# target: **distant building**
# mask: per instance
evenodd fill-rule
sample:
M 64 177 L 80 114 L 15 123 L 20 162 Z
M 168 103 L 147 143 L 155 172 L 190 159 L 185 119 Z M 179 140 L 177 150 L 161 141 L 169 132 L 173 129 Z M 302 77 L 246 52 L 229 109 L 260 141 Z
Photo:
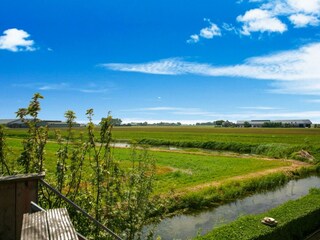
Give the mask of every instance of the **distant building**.
M 251 127 L 262 127 L 268 124 L 276 123 L 280 123 L 283 126 L 298 127 L 302 128 L 311 127 L 312 122 L 308 119 L 304 119 L 300 120 L 251 120 L 243 121 L 245 120 L 237 121 L 237 125 L 240 127 L 244 127 L 246 124 L 246 123 L 251 125 Z
M 48 126 L 50 128 L 61 128 L 68 127 L 68 123 L 60 121 L 54 120 L 44 120 L 39 123 L 39 126 Z M 80 124 L 78 123 L 73 123 L 73 127 L 80 127 Z
M 12 128 L 26 128 L 27 126 L 27 124 L 23 122 L 19 119 L 14 119 L 16 120 L 11 121 L 6 124 L 7 127 Z
M 27 126 L 27 124 L 19 119 L 0 119 L 0 125 L 4 125 L 10 128 L 26 128 Z M 38 126 L 47 126 L 50 128 L 63 128 L 68 127 L 68 123 L 57 120 L 43 120 L 38 123 Z M 79 127 L 82 126 L 78 123 L 73 123 L 73 127 Z
M 16 119 L 0 119 L 0 125 L 6 125 L 11 122 L 18 120 Z

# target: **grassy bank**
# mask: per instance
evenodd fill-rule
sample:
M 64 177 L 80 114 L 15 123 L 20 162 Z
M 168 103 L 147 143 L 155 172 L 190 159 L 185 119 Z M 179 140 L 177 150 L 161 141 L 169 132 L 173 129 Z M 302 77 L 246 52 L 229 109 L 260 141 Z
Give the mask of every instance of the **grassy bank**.
M 249 216 L 243 217 L 228 225 L 216 229 L 204 236 L 196 238 L 198 240 L 209 240 L 213 239 L 226 240 L 236 240 L 240 239 L 245 240 L 262 240 L 266 239 L 281 240 L 302 239 L 320 226 L 320 189 L 312 189 L 308 195 L 300 199 L 288 202 L 265 213 L 253 216 Z M 266 216 L 273 217 L 278 221 L 278 225 L 275 227 L 264 226 L 260 221 Z
M 320 158 L 319 149 L 316 148 L 309 145 L 293 145 L 285 143 L 268 143 L 264 144 L 260 143 L 251 143 L 229 142 L 222 142 L 210 141 L 206 142 L 192 141 L 174 141 L 154 139 L 142 139 L 138 141 L 138 144 L 145 144 L 153 146 L 171 146 L 187 148 L 201 148 L 210 150 L 229 151 L 240 153 L 247 153 L 261 155 L 274 158 L 288 158 L 306 161 L 311 160 L 306 156 L 300 154 L 300 150 L 306 150 L 312 153 L 316 157 L 315 161 L 319 161 L 316 159 Z
M 320 167 L 314 166 L 306 168 L 304 167 L 291 172 L 282 173 L 275 173 L 260 177 L 250 178 L 251 179 L 233 181 L 229 180 L 218 186 L 214 186 L 196 190 L 184 192 L 183 194 L 176 194 L 172 193 L 172 196 L 169 201 L 169 212 L 175 212 L 180 211 L 191 212 L 210 207 L 215 207 L 250 195 L 256 193 L 272 190 L 283 185 L 289 181 L 295 179 L 306 177 L 312 174 L 318 174 L 320 171 Z

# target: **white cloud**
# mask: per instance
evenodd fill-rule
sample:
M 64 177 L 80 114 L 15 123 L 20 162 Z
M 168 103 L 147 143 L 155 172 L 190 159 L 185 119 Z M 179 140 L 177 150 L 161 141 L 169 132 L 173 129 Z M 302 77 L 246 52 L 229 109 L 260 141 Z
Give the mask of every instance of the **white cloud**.
M 199 34 L 194 34 L 186 41 L 189 43 L 197 43 L 203 38 L 211 39 L 216 36 L 222 36 L 222 31 L 234 32 L 236 34 L 240 34 L 250 36 L 253 32 L 268 33 L 283 33 L 287 31 L 289 27 L 284 23 L 287 20 L 292 23 L 295 28 L 300 28 L 310 26 L 320 26 L 320 0 L 249 0 L 247 1 L 259 6 L 256 8 L 247 10 L 244 14 L 240 15 L 236 18 L 237 22 L 241 24 L 240 28 L 238 27 L 233 27 L 232 24 L 226 23 L 223 24 L 221 29 L 215 24 L 210 21 L 210 19 L 203 19 L 210 24 L 208 27 L 201 29 Z M 241 4 L 244 0 L 239 0 L 235 3 Z
M 11 28 L 13 29 L 8 29 L 3 32 L 4 35 L 0 36 L 0 49 L 7 50 L 14 52 L 23 51 L 33 51 L 37 50 L 33 47 L 35 41 L 27 39 L 31 36 L 25 31 L 14 28 Z
M 306 27 L 309 25 L 313 26 L 317 26 L 320 24 L 319 20 L 320 14 L 320 0 L 282 0 L 269 0 L 268 3 L 262 5 L 261 8 L 270 11 L 274 16 L 283 17 L 288 17 L 291 23 L 296 27 Z
M 294 50 L 285 51 L 273 54 L 246 59 L 243 63 L 235 65 L 225 66 L 217 66 L 194 62 L 187 62 L 179 58 L 166 59 L 158 61 L 146 63 L 134 64 L 111 63 L 101 65 L 109 69 L 118 71 L 135 72 L 154 74 L 174 75 L 191 74 L 210 76 L 219 76 L 240 77 L 276 81 L 273 85 L 278 93 L 307 94 L 320 95 L 320 69 L 319 65 L 320 59 L 320 43 L 315 43 L 306 45 Z
M 199 34 L 195 34 L 191 35 L 189 39 L 188 38 L 187 43 L 196 43 L 200 41 L 200 38 L 211 39 L 214 37 L 221 36 L 221 31 L 219 27 L 215 24 L 210 21 L 210 19 L 205 19 L 203 20 L 209 23 L 209 26 L 201 29 Z
M 312 14 L 319 14 L 320 10 L 320 1 L 318 0 L 286 0 L 288 7 L 292 8 L 294 11 L 299 12 L 307 13 Z
M 294 25 L 297 28 L 306 27 L 308 25 L 314 26 L 318 26 L 320 21 L 319 20 L 317 17 L 309 15 L 301 14 L 294 14 L 290 16 L 289 19 Z
M 199 35 L 195 34 L 194 34 L 189 37 L 191 38 L 187 40 L 187 43 L 195 43 L 199 42 L 200 38 Z
M 216 24 L 209 22 L 210 24 L 210 26 L 202 29 L 200 31 L 200 36 L 207 39 L 211 39 L 215 36 L 221 36 L 221 31 L 220 29 Z
M 286 31 L 288 27 L 277 18 L 273 16 L 272 15 L 269 11 L 260 9 L 253 9 L 248 11 L 242 16 L 243 15 L 241 15 L 237 17 L 237 21 L 243 23 L 242 29 L 241 33 L 245 35 L 250 35 L 252 31 L 253 32 L 277 32 L 282 33 Z

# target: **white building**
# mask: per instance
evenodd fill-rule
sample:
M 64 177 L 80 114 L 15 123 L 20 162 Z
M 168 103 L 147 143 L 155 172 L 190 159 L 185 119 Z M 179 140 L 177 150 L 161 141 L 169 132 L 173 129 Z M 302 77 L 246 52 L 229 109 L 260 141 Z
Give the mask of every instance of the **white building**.
M 266 123 L 280 123 L 284 126 L 297 127 L 305 128 L 307 127 L 311 127 L 312 122 L 308 119 L 302 119 L 300 120 L 246 120 L 248 121 L 243 120 L 237 121 L 237 125 L 240 127 L 244 127 L 244 126 L 246 122 L 250 124 L 252 128 L 253 127 L 261 127 Z

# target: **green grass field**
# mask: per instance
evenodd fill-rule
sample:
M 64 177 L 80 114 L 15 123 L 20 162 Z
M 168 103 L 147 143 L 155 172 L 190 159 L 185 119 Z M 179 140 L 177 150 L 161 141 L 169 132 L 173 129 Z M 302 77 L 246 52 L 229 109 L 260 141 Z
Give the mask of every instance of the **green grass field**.
M 297 144 L 312 144 L 320 147 L 320 129 L 296 128 L 283 128 L 279 129 L 261 128 L 222 128 L 190 126 L 191 127 L 115 127 L 113 133 L 113 137 L 118 140 L 129 140 L 133 139 L 137 140 L 146 138 L 179 141 L 211 141 L 226 142 L 249 143 L 274 143 Z
M 250 157 L 222 156 L 216 156 L 208 154 L 200 154 L 189 152 L 190 153 L 164 152 L 150 151 L 149 155 L 156 160 L 157 170 L 155 192 L 158 193 L 166 193 L 171 190 L 178 191 L 186 187 L 195 186 L 210 182 L 224 180 L 233 177 L 270 169 L 272 169 L 290 165 L 292 163 L 276 160 L 266 160 Z M 53 142 L 48 142 L 46 148 L 46 154 L 45 167 L 47 171 L 47 179 L 53 177 L 56 165 L 56 152 L 58 149 L 58 145 Z M 129 164 L 131 149 L 114 148 L 113 151 L 114 158 L 120 162 L 122 166 L 129 167 Z M 8 144 L 11 150 L 9 158 L 13 160 L 18 157 L 18 152 L 22 151 L 21 139 L 17 138 L 8 138 Z M 90 171 L 87 163 L 88 172 L 86 171 L 89 177 Z
M 309 144 L 320 147 L 320 129 L 310 128 L 312 129 L 304 128 L 281 128 L 277 129 L 269 128 L 219 128 L 198 126 L 164 127 L 146 127 L 113 127 L 113 138 L 116 140 L 138 140 L 146 138 L 151 139 L 156 139 L 176 141 L 211 141 L 226 142 L 249 143 L 273 143 L 296 144 L 300 145 L 303 144 Z M 26 129 L 7 129 L 6 131 L 8 136 L 18 138 L 22 138 L 26 136 Z M 54 131 L 52 128 L 49 135 L 50 139 L 54 137 Z M 76 129 L 76 134 L 82 131 L 85 132 L 85 128 Z
M 150 155 L 156 159 L 158 170 L 156 185 L 156 192 L 165 193 L 171 190 L 178 190 L 185 187 L 194 186 L 205 183 L 210 182 L 224 180 L 232 177 L 269 169 L 292 165 L 288 162 L 276 160 L 265 160 L 254 158 L 244 158 L 221 156 L 200 155 L 189 153 L 159 152 L 152 151 Z M 114 157 L 121 161 L 130 159 L 130 149 L 114 149 Z

